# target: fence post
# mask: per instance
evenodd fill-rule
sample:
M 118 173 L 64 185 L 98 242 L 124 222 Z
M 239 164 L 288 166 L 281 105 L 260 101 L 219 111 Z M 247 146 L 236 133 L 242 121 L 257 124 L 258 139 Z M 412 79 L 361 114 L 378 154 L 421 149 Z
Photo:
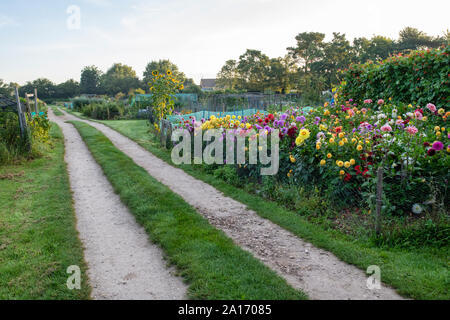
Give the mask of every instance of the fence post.
M 26 123 L 23 122 L 23 117 L 22 110 L 20 102 L 20 98 L 19 96 L 18 89 L 16 86 L 15 91 L 17 107 L 18 117 L 21 133 L 22 138 L 25 138 L 26 133 L 25 129 Z
M 377 175 L 377 185 L 376 206 L 376 233 L 378 236 L 381 232 L 381 215 L 383 200 L 382 201 L 383 185 L 383 168 L 382 166 L 378 168 Z
M 35 88 L 34 91 L 35 107 L 35 112 L 37 116 L 38 114 L 38 103 L 37 92 L 37 88 Z

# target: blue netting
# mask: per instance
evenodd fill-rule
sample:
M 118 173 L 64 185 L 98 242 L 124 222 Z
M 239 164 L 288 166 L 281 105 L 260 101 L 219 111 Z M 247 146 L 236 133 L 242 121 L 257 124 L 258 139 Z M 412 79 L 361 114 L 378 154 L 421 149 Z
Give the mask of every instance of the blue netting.
M 234 116 L 249 117 L 259 112 L 262 115 L 266 115 L 270 113 L 264 110 L 254 109 L 245 109 L 243 110 L 227 112 L 201 111 L 189 114 L 183 115 L 174 115 L 167 117 L 167 120 L 174 124 L 178 124 L 182 121 L 188 120 L 192 117 L 199 121 L 203 119 L 209 120 L 211 116 L 222 117 L 226 117 L 227 115 Z M 314 109 L 311 107 L 306 107 L 301 109 L 302 111 L 307 113 Z
M 186 102 L 197 103 L 198 101 L 198 95 L 196 94 L 178 93 L 180 94 L 176 94 L 173 96 L 177 102 Z M 131 103 L 131 107 L 132 106 L 137 102 L 149 101 L 152 96 L 152 94 L 136 94 Z
M 190 117 L 195 117 L 196 120 L 199 121 L 202 119 L 210 119 L 211 116 L 222 117 L 226 117 L 227 115 L 234 116 L 248 117 L 253 115 L 259 112 L 259 113 L 264 115 L 269 113 L 267 111 L 255 109 L 246 109 L 244 110 L 229 112 L 223 112 L 205 111 L 207 110 L 184 115 L 173 115 L 168 117 L 167 120 L 174 124 L 178 124 L 180 121 L 184 121 L 190 119 Z

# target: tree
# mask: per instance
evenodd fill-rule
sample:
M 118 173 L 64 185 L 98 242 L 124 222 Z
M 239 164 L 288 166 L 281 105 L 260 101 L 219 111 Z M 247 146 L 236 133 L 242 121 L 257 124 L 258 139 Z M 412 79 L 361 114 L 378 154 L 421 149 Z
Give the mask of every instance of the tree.
M 237 67 L 238 75 L 243 87 L 250 91 L 264 91 L 264 89 L 267 84 L 268 76 L 268 72 L 270 69 L 270 61 L 269 57 L 264 54 L 260 51 L 247 49 L 247 50 L 244 54 L 240 56 L 239 61 Z
M 180 71 L 175 64 L 168 60 L 160 60 L 158 61 L 152 61 L 148 63 L 145 70 L 143 74 L 144 87 L 148 92 L 149 88 L 148 83 L 152 82 L 154 77 L 152 76 L 153 71 L 157 71 L 160 74 L 166 74 L 168 70 L 172 72 L 172 77 L 179 81 L 183 84 L 186 80 L 186 77 L 184 73 Z
M 217 83 L 218 87 L 225 89 L 229 89 L 233 90 L 237 87 L 239 79 L 239 74 L 237 68 L 237 64 L 236 60 L 228 60 L 225 64 L 221 69 L 217 76 Z
M 81 93 L 86 94 L 95 94 L 99 93 L 100 85 L 100 80 L 102 73 L 97 67 L 93 66 L 88 66 L 83 69 L 81 73 L 80 88 Z
M 290 47 L 287 49 L 290 54 L 300 65 L 303 69 L 304 73 L 307 74 L 310 72 L 310 68 L 313 63 L 321 59 L 323 55 L 323 50 L 324 44 L 325 34 L 316 32 L 306 32 L 298 34 L 296 37 L 297 45 L 296 47 Z
M 395 41 L 389 38 L 381 36 L 375 36 L 369 40 L 365 38 L 358 38 L 354 40 L 353 44 L 355 52 L 355 62 L 364 63 L 370 60 L 374 61 L 386 59 L 390 55 L 396 52 L 397 48 Z
M 140 84 L 139 80 L 136 75 L 136 72 L 129 66 L 120 63 L 116 63 L 101 77 L 100 81 L 102 90 L 107 94 L 111 96 L 115 96 L 119 93 L 126 93 L 130 92 L 130 90 L 139 88 Z
M 434 48 L 438 47 L 444 43 L 443 39 L 439 37 L 434 38 L 419 30 L 411 27 L 407 27 L 399 32 L 398 50 L 403 52 L 411 50 L 423 49 L 428 48 Z
M 345 34 L 333 33 L 333 41 L 323 44 L 323 58 L 320 60 L 312 63 L 311 68 L 314 73 L 319 74 L 324 78 L 326 87 L 330 88 L 334 85 L 338 84 L 338 70 L 346 68 L 351 64 L 354 54 L 353 49 L 349 42 L 346 38 Z
M 57 85 L 56 88 L 55 97 L 63 99 L 72 98 L 80 94 L 80 84 L 76 81 L 72 79 L 69 80 L 63 83 Z
M 42 100 L 54 98 L 55 97 L 56 87 L 54 83 L 48 79 L 42 78 L 37 79 L 31 82 L 28 82 L 23 86 L 19 88 L 19 93 L 21 96 L 25 96 L 25 94 L 34 94 L 34 89 L 37 89 L 38 94 L 38 98 L 42 99 Z
M 1 79 L 0 80 L 0 95 L 5 96 L 11 96 L 13 93 L 15 88 L 13 83 L 7 84 Z
M 296 69 L 295 62 L 289 54 L 283 57 L 274 58 L 270 60 L 270 66 L 268 74 L 268 84 L 270 88 L 274 91 L 279 92 L 283 94 L 288 93 L 293 86 L 295 77 Z

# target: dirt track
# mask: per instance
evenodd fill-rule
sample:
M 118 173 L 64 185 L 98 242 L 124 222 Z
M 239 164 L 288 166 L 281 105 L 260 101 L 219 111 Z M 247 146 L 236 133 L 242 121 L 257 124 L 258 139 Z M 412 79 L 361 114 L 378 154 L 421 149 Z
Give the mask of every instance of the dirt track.
M 60 126 L 65 136 L 65 158 L 68 168 L 77 220 L 77 226 L 84 249 L 84 253 L 88 268 L 88 276 L 92 289 L 92 299 L 107 300 L 173 300 L 186 298 L 186 285 L 167 268 L 160 248 L 150 243 L 144 229 L 137 224 L 133 216 L 122 203 L 103 173 L 101 168 L 95 161 L 75 128 L 59 117 L 54 116 L 53 112 L 49 109 L 49 118 Z
M 374 299 L 392 300 L 390 299 L 403 299 L 395 290 L 383 285 L 380 290 L 369 290 L 366 285 L 367 275 L 361 270 L 340 260 L 331 253 L 315 247 L 268 220 L 262 218 L 242 204 L 226 196 L 211 186 L 190 176 L 180 169 L 171 166 L 158 158 L 131 140 L 112 129 L 100 123 L 80 119 L 66 113 L 64 119 L 83 121 L 98 129 L 110 139 L 114 145 L 131 158 L 151 175 L 167 186 L 195 208 L 216 227 L 222 230 L 237 244 L 252 254 L 287 280 L 290 285 L 307 293 L 311 299 L 337 299 L 342 300 L 353 299 L 357 300 Z

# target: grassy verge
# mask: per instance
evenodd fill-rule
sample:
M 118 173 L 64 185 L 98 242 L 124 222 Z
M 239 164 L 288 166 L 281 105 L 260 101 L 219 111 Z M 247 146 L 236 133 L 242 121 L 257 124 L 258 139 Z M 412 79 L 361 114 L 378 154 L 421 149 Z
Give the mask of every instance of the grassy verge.
M 367 240 L 347 236 L 336 230 L 326 229 L 310 222 L 296 212 L 288 210 L 282 206 L 229 184 L 204 171 L 200 166 L 188 165 L 178 166 L 192 176 L 213 186 L 228 196 L 246 205 L 263 217 L 268 219 L 317 246 L 332 252 L 342 260 L 365 270 L 371 265 L 380 265 L 382 281 L 396 288 L 401 295 L 416 299 L 450 299 L 450 291 L 448 290 L 450 283 L 448 259 L 450 249 L 446 248 L 439 250 L 427 248 L 411 249 L 389 249 L 377 247 Z M 172 165 L 169 151 L 161 148 L 148 132 L 148 126 L 146 120 L 131 120 L 129 121 L 99 121 L 118 131 L 133 140 L 158 157 Z
M 59 108 L 55 106 L 51 106 L 52 111 L 53 111 L 56 116 L 61 116 L 65 115 L 59 110 Z
M 302 299 L 307 298 L 304 294 L 293 289 L 281 278 L 251 255 L 238 247 L 222 232 L 213 227 L 189 205 L 180 197 L 148 174 L 144 169 L 138 166 L 128 157 L 115 147 L 101 132 L 90 126 L 80 122 L 73 122 L 89 149 L 122 200 L 145 228 L 152 239 L 162 247 L 168 256 L 169 261 L 177 266 L 181 274 L 189 283 L 189 297 L 195 299 L 274 299 L 278 300 L 291 299 Z
M 52 123 L 51 134 L 51 143 L 42 157 L 32 161 L 25 161 L 13 166 L 0 166 L 0 299 L 89 299 L 90 289 L 86 278 L 82 278 L 82 290 L 69 290 L 65 284 L 69 275 L 65 272 L 70 265 L 79 265 L 84 276 L 86 270 L 81 246 L 75 226 L 75 219 L 68 176 L 64 160 L 64 141 L 61 131 L 56 125 Z

